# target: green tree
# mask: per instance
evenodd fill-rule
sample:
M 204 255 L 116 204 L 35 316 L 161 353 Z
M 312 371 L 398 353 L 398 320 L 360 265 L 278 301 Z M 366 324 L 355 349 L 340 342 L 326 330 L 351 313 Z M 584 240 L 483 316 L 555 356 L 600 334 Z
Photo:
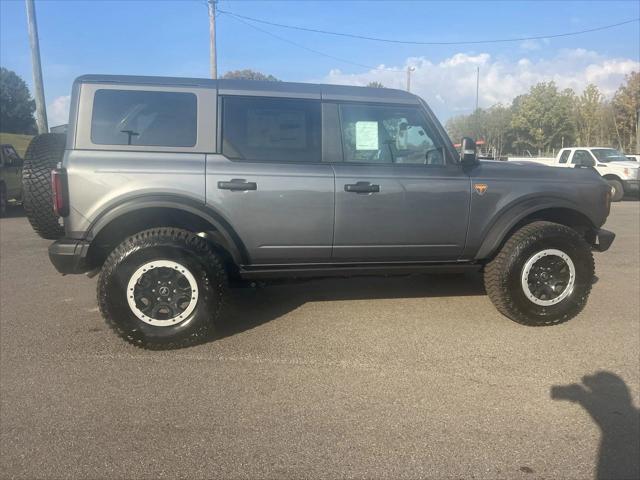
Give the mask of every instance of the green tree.
M 493 154 L 497 157 L 503 155 L 508 148 L 510 143 L 511 108 L 499 104 L 487 109 L 478 109 L 473 113 L 469 115 L 463 115 L 451 118 L 446 124 L 446 129 L 450 137 L 454 143 L 458 143 L 462 137 L 467 136 L 479 140 L 483 140 L 485 144 L 482 149 L 488 153 Z
M 35 103 L 31 96 L 27 86 L 23 79 L 19 77 L 16 73 L 3 67 L 0 67 L 0 131 L 7 133 L 32 134 L 36 132 L 35 120 L 33 114 L 35 110 Z
M 371 81 L 366 85 L 367 87 L 376 88 L 386 88 L 381 82 L 375 81 Z
M 603 97 L 597 86 L 593 84 L 589 84 L 575 102 L 576 110 L 577 144 L 581 146 L 595 146 L 598 142 L 597 141 L 598 132 L 600 125 L 598 124 L 604 120 L 601 115 Z
M 615 94 L 612 101 L 613 112 L 615 120 L 616 134 L 618 138 L 619 147 L 627 151 L 634 151 L 636 143 L 636 125 L 637 125 L 640 106 L 640 72 L 633 72 L 626 77 L 626 83 L 619 88 Z
M 250 69 L 244 69 L 242 70 L 236 70 L 227 72 L 223 75 L 222 79 L 240 79 L 247 80 L 270 81 L 281 81 L 275 77 L 271 75 L 264 74 Z
M 597 116 L 596 139 L 594 143 L 598 146 L 605 146 L 619 148 L 619 143 L 616 131 L 615 117 L 613 107 L 611 101 L 603 101 L 599 106 Z
M 562 144 L 568 145 L 574 142 L 575 134 L 574 110 L 575 94 L 570 88 L 560 92 L 554 82 L 546 83 L 542 82 L 532 87 L 528 94 L 518 97 L 514 100 L 511 124 L 515 138 L 514 147 L 521 149 L 529 149 L 536 153 L 549 152 L 553 149 L 560 148 Z

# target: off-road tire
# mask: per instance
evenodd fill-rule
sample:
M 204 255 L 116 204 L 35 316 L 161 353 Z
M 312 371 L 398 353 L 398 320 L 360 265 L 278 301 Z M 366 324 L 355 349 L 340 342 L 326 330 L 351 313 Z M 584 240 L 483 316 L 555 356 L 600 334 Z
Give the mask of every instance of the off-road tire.
M 220 314 L 227 285 L 227 276 L 221 259 L 210 247 L 206 240 L 188 231 L 175 228 L 163 227 L 143 231 L 127 238 L 110 254 L 102 268 L 97 287 L 97 297 L 100 310 L 107 324 L 115 333 L 128 342 L 139 347 L 156 350 L 180 348 L 204 342 L 215 334 L 215 324 Z M 175 325 L 167 326 L 154 326 L 144 322 L 135 315 L 127 301 L 127 285 L 134 271 L 148 261 L 168 260 L 178 262 L 186 267 L 196 280 L 199 294 L 195 308 L 189 316 Z
M 5 185 L 2 183 L 0 183 L 0 217 L 4 217 L 6 215 L 8 202 L 7 194 Z
M 495 258 L 486 265 L 484 275 L 485 289 L 490 299 L 499 312 L 518 323 L 531 326 L 544 326 L 560 324 L 569 320 L 579 314 L 586 304 L 592 286 L 595 270 L 593 258 L 590 247 L 581 235 L 571 228 L 555 223 L 540 221 L 523 226 L 509 238 Z M 543 249 L 558 249 L 570 257 L 575 269 L 575 283 L 572 292 L 559 303 L 549 306 L 540 306 L 528 299 L 521 284 L 522 274 L 525 262 Z
M 43 238 L 53 240 L 63 237 L 64 230 L 57 216 L 53 210 L 51 179 L 51 172 L 63 158 L 66 139 L 65 134 L 56 134 L 49 133 L 39 135 L 33 138 L 25 154 L 23 169 L 23 206 L 28 219 L 35 232 Z
M 622 200 L 624 196 L 624 191 L 622 183 L 620 181 L 611 179 L 607 181 L 612 190 L 612 202 L 618 202 Z

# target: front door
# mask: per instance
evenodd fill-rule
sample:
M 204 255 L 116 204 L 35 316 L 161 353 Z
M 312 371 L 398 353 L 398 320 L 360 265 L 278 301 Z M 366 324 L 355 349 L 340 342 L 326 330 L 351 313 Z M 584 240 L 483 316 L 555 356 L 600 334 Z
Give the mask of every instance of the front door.
M 470 179 L 460 166 L 447 161 L 446 152 L 438 135 L 418 107 L 373 106 L 344 104 L 340 106 L 340 112 L 344 162 L 334 164 L 336 189 L 335 233 L 333 259 L 339 261 L 440 261 L 457 259 L 463 251 L 468 224 L 470 193 Z
M 207 156 L 206 179 L 207 203 L 223 215 L 244 243 L 251 265 L 330 262 L 333 234 L 334 208 L 334 173 L 330 165 L 321 163 L 321 110 L 319 100 L 275 99 L 255 97 L 225 96 L 222 101 L 222 145 L 221 154 Z

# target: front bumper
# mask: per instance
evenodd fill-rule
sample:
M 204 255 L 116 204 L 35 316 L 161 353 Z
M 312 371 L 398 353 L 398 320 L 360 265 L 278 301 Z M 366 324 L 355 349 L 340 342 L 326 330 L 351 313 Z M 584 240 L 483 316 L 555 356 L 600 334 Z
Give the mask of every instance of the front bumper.
M 598 252 L 603 252 L 609 249 L 615 238 L 615 233 L 602 229 L 596 230 L 595 240 L 591 247 Z
M 627 194 L 640 192 L 640 180 L 623 180 L 623 191 Z
M 49 250 L 49 257 L 56 270 L 64 275 L 67 274 L 77 274 L 84 273 L 90 270 L 87 264 L 87 255 L 89 247 L 89 242 L 79 240 L 63 238 L 50 245 Z

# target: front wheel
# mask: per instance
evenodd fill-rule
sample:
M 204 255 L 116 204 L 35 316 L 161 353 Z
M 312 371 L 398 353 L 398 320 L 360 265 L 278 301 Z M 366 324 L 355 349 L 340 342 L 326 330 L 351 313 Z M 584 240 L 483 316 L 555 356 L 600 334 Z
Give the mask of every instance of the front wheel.
M 166 349 L 183 347 L 204 341 L 213 334 L 216 320 L 219 314 L 227 281 L 223 264 L 204 239 L 188 231 L 172 228 L 157 228 L 138 233 L 128 238 L 114 250 L 104 264 L 98 284 L 98 301 L 101 312 L 107 323 L 118 335 L 134 345 L 151 349 Z
M 488 296 L 500 312 L 518 323 L 534 326 L 555 325 L 569 320 L 581 312 L 586 304 L 593 283 L 594 265 L 590 247 L 576 231 L 563 225 L 541 221 L 529 224 L 516 231 L 508 240 L 499 253 L 485 268 L 485 286 Z

